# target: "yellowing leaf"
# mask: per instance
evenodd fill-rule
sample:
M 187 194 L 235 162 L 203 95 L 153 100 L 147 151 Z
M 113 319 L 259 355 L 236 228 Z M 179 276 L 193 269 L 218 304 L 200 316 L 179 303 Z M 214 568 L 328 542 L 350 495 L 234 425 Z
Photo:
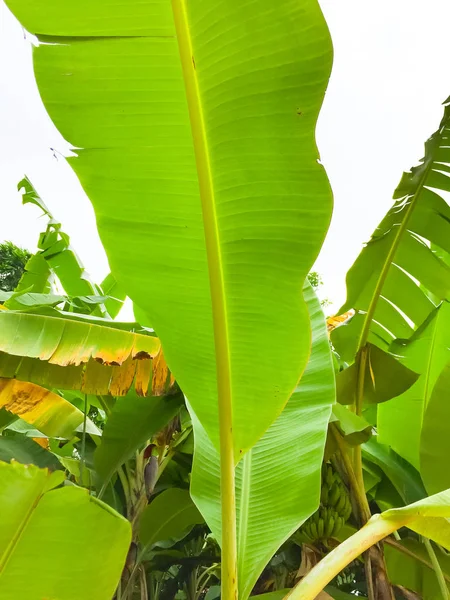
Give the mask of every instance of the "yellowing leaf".
M 152 371 L 152 359 L 156 357 L 156 365 L 153 369 L 153 387 L 163 393 L 167 376 L 167 367 L 160 351 L 159 338 L 88 321 L 72 320 L 64 317 L 25 313 L 17 311 L 7 311 L 0 316 L 0 377 L 11 378 L 60 389 L 79 390 L 89 394 L 124 396 L 134 384 L 139 395 L 147 395 Z
M 169 370 L 161 348 L 152 363 L 152 395 L 157 396 L 161 396 L 166 395 L 170 387 L 172 387 L 174 383 L 174 379 Z
M 39 437 L 37 438 L 32 438 L 33 440 L 34 441 L 43 448 L 45 449 L 49 449 L 49 439 L 45 437 Z
M 114 366 L 120 365 L 130 356 L 141 359 L 155 357 L 160 347 L 160 343 L 158 338 L 85 321 L 73 320 L 61 317 L 10 311 L 5 311 L 0 314 L 0 351 L 13 355 L 41 359 L 60 366 L 77 365 L 88 362 L 92 358 L 103 364 Z
M 76 429 L 82 424 L 84 416 L 82 412 L 62 397 L 36 384 L 9 379 L 0 378 L 0 406 L 18 416 L 50 437 L 59 437 L 68 438 L 72 437 Z M 87 431 L 94 434 L 99 434 L 98 430 L 88 418 L 87 423 Z
M 344 324 L 355 314 L 355 310 L 350 310 L 342 314 L 330 317 L 327 320 L 327 329 L 329 333 L 338 327 Z

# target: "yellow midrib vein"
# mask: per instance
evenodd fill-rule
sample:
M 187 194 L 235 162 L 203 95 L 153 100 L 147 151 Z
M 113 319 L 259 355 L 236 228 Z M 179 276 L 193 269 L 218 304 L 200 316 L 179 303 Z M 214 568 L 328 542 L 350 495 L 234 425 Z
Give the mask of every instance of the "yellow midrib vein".
M 236 517 L 234 471 L 234 450 L 232 424 L 232 403 L 230 358 L 223 270 L 215 199 L 205 126 L 188 17 L 185 0 L 172 0 L 172 6 L 192 132 L 203 218 L 210 287 L 215 350 L 218 402 L 221 467 L 222 531 L 222 600 L 234 600 L 237 596 L 236 551 Z

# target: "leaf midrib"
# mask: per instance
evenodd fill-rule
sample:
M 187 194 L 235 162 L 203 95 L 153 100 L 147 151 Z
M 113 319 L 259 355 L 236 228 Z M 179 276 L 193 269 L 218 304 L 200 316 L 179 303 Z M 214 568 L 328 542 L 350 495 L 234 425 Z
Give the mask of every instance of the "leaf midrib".
M 244 449 L 234 449 L 230 356 L 228 324 L 223 268 L 217 213 L 209 151 L 201 97 L 191 36 L 186 0 L 172 0 L 172 7 L 183 75 L 195 154 L 204 230 L 210 289 L 216 368 L 220 457 L 221 506 L 222 522 L 222 596 L 224 600 L 237 597 L 237 551 L 236 528 L 235 476 L 235 455 L 239 456 Z
M 229 404 L 231 414 L 230 356 L 228 339 L 227 314 L 223 269 L 215 194 L 200 90 L 196 70 L 185 0 L 173 0 L 172 4 L 183 73 L 195 155 L 205 237 L 205 241 L 210 287 L 215 347 L 217 382 L 219 401 L 219 413 L 222 404 Z
M 25 531 L 38 504 L 43 494 L 43 492 L 45 481 L 43 481 L 39 491 L 36 492 L 36 496 L 33 502 L 30 506 L 14 535 L 10 541 L 2 555 L 0 557 L 0 578 L 7 564 Z

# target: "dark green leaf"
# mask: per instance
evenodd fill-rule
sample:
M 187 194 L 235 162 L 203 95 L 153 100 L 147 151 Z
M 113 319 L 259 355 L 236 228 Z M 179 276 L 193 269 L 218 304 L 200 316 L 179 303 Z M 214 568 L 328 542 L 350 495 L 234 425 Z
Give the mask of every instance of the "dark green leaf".
M 147 506 L 142 515 L 139 525 L 139 538 L 142 545 L 148 548 L 154 545 L 167 540 L 175 542 L 183 538 L 194 525 L 203 523 L 203 518 L 192 501 L 188 491 L 175 488 L 169 488 L 160 494 Z
M 406 367 L 392 355 L 373 344 L 368 343 L 368 355 L 365 368 L 364 387 L 364 403 L 375 404 L 387 401 L 400 395 L 409 389 L 420 376 Z M 338 403 L 350 405 L 355 403 L 358 377 L 358 365 L 354 363 L 349 367 L 339 373 L 336 378 L 337 392 Z
M 392 584 L 403 586 L 417 593 L 423 598 L 427 600 L 442 600 L 442 594 L 430 558 L 424 545 L 416 539 L 408 538 L 403 540 L 395 542 L 395 545 L 385 544 L 384 547 L 385 556 L 389 579 Z M 450 556 L 444 554 L 441 550 L 436 549 L 436 555 L 450 591 Z
M 0 460 L 7 462 L 14 460 L 23 464 L 33 464 L 42 468 L 49 468 L 50 470 L 61 469 L 62 467 L 55 455 L 42 447 L 30 438 L 24 435 L 18 435 L 14 436 L 0 436 Z
M 108 419 L 104 428 L 101 444 L 95 452 L 94 462 L 96 470 L 103 480 L 107 481 L 119 466 L 131 457 L 135 451 L 143 446 L 149 439 L 166 425 L 178 412 L 183 402 L 182 394 L 164 397 L 140 397 L 133 393 L 129 393 L 128 395 L 117 399 L 111 414 Z
M 419 474 L 407 461 L 403 459 L 388 447 L 378 443 L 374 438 L 365 443 L 362 447 L 363 458 L 368 461 L 373 463 L 381 469 L 392 483 L 401 497 L 404 503 L 408 504 L 425 498 L 427 495 Z

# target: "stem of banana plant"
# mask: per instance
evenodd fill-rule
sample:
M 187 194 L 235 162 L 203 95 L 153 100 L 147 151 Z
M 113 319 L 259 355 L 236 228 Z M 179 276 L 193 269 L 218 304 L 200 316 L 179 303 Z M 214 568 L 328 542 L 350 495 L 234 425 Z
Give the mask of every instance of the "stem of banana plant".
M 141 563 L 141 570 L 140 568 L 141 578 L 141 600 L 147 600 L 148 598 L 147 582 L 146 578 L 146 574 L 144 566 Z
M 450 598 L 449 592 L 442 570 L 433 547 L 429 539 L 423 537 L 423 541 L 426 548 L 436 576 L 439 586 L 440 591 L 442 596 L 442 600 L 449 600 Z
M 375 596 L 374 583 L 372 573 L 372 563 L 370 553 L 367 551 L 364 560 L 364 564 L 366 580 L 368 597 L 369 600 L 376 600 Z
M 361 488 L 357 480 L 352 462 L 348 453 L 348 448 L 346 443 L 336 425 L 333 422 L 330 426 L 331 431 L 339 450 L 341 457 L 343 466 L 347 474 L 351 492 L 357 505 L 360 520 L 363 524 L 369 520 L 371 516 L 370 510 L 364 488 L 364 483 L 362 489 Z
M 355 412 L 357 416 L 361 416 L 363 404 L 366 367 L 368 358 L 368 348 L 366 344 L 359 352 L 359 357 L 356 400 L 355 407 Z M 362 463 L 362 454 L 361 445 L 357 445 L 354 450 L 354 470 L 358 487 L 365 498 L 365 493 Z M 370 516 L 370 512 L 366 498 L 365 502 L 367 507 L 369 518 Z
M 82 440 L 81 449 L 80 472 L 80 485 L 83 486 L 83 477 L 85 465 L 85 459 L 86 439 L 86 435 L 87 413 L 87 394 L 85 394 L 84 411 L 83 423 Z
M 371 513 L 367 498 L 365 491 L 362 460 L 362 452 L 361 445 L 357 445 L 354 450 L 354 471 L 360 504 L 360 525 L 364 525 L 371 518 Z M 363 345 L 360 349 L 358 355 L 358 367 L 357 388 L 355 408 L 355 412 L 357 416 L 361 416 L 362 412 L 364 396 L 365 378 L 367 370 L 368 357 L 369 348 L 365 340 Z M 374 575 L 370 553 L 368 551 L 365 556 L 365 569 L 368 591 L 368 596 L 369 600 L 375 600 Z M 379 550 L 379 555 L 375 564 L 376 573 L 375 578 L 378 579 L 380 566 L 382 566 L 382 570 L 386 572 L 384 557 L 381 546 Z M 392 589 L 388 582 L 386 577 L 383 581 L 387 582 L 386 592 L 392 597 Z
M 335 424 L 331 424 L 331 430 L 340 452 L 342 463 L 347 475 L 350 486 L 351 495 L 356 506 L 357 512 L 357 520 L 362 526 L 370 519 L 371 514 L 366 495 L 363 480 L 362 484 L 357 480 L 352 462 L 349 457 L 347 448 L 344 440 Z M 364 558 L 367 586 L 368 596 L 369 600 L 374 600 L 375 596 L 372 572 L 372 563 L 368 552 Z M 362 463 L 361 465 L 361 473 L 362 471 Z
M 372 546 L 394 531 L 406 524 L 406 521 L 396 521 L 392 519 L 384 519 L 379 515 L 374 515 L 367 524 L 352 536 L 343 542 L 327 555 L 285 596 L 283 600 L 314 600 L 329 582 L 349 564 Z
M 213 184 L 207 130 L 204 117 L 201 91 L 198 78 L 191 33 L 191 26 L 186 0 L 172 0 L 172 8 L 189 112 L 194 150 L 195 154 L 204 228 L 206 253 L 208 264 L 213 322 L 216 363 L 219 425 L 222 536 L 222 557 L 221 600 L 236 600 L 238 595 L 237 589 L 237 550 L 236 527 L 235 475 L 234 447 L 232 425 L 232 410 L 231 375 L 223 267 L 216 204 L 215 192 Z

